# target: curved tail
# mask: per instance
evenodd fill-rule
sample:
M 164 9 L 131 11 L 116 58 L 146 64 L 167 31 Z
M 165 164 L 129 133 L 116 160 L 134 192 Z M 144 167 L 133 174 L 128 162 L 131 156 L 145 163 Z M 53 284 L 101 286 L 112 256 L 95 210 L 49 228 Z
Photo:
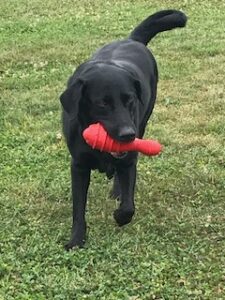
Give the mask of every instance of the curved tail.
M 147 18 L 136 27 L 131 33 L 129 38 L 136 41 L 143 43 L 145 45 L 147 45 L 150 40 L 157 34 L 161 32 L 173 29 L 177 27 L 185 27 L 187 20 L 187 16 L 183 13 L 181 11 L 173 10 L 162 10 L 152 15 Z

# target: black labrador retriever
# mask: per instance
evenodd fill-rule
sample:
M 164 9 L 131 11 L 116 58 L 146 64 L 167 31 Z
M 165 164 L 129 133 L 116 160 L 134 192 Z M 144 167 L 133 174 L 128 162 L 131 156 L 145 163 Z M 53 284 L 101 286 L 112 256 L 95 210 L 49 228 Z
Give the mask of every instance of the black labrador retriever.
M 87 145 L 82 136 L 82 131 L 92 123 L 100 122 L 112 138 L 120 142 L 130 142 L 137 137 L 142 138 L 147 122 L 153 110 L 156 97 L 158 74 L 156 61 L 146 45 L 157 33 L 186 25 L 187 17 L 182 12 L 174 10 L 164 10 L 151 15 L 133 30 L 128 39 L 113 42 L 101 48 L 87 61 L 80 65 L 69 79 L 67 88 L 60 97 L 63 110 L 63 130 L 72 159 L 71 168 L 73 208 L 73 221 L 71 239 L 65 247 L 68 250 L 76 246 L 81 247 L 85 244 L 86 232 L 85 210 L 91 169 L 97 169 L 101 172 L 105 172 L 109 178 L 114 177 L 112 196 L 120 199 L 120 206 L 114 213 L 115 220 L 119 226 L 129 224 L 135 212 L 134 195 L 136 176 L 137 152 L 123 153 L 104 153 L 93 149 Z

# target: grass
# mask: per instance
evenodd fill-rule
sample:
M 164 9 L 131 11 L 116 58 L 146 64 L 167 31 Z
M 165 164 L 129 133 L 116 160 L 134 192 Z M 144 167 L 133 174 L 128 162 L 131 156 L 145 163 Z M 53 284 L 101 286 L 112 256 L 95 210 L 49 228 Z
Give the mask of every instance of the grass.
M 66 0 L 62 1 L 10 0 L 0 4 L 0 104 L 0 225 L 0 300 L 89 299 L 123 299 L 128 300 L 169 299 L 225 299 L 225 167 L 224 80 L 225 76 L 224 21 L 224 2 L 215 0 L 201 1 L 121 1 L 77 1 Z M 64 252 L 63 245 L 69 237 L 71 220 L 69 156 L 60 134 L 60 105 L 58 99 L 72 70 L 100 46 L 112 40 L 126 37 L 133 26 L 149 14 L 164 8 L 175 8 L 184 10 L 189 17 L 188 28 L 161 34 L 151 42 L 151 48 L 157 59 L 160 73 L 160 80 L 157 104 L 145 136 L 159 139 L 164 146 L 164 154 L 155 158 L 141 157 L 138 167 L 138 184 L 136 192 L 136 215 L 133 223 L 121 229 L 114 224 L 112 213 L 117 204 L 107 198 L 111 183 L 103 176 L 94 171 L 90 190 L 87 216 L 89 226 L 87 248 L 79 251 Z

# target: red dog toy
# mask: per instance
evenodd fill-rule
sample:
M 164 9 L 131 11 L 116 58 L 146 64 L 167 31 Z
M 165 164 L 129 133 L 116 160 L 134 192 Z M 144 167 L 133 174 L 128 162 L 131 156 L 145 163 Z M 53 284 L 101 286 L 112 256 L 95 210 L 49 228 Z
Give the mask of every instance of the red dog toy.
M 137 151 L 149 156 L 156 155 L 161 151 L 162 147 L 157 141 L 151 140 L 144 140 L 136 138 L 135 139 L 134 141 L 126 143 L 121 143 L 116 141 L 111 138 L 100 123 L 96 123 L 98 124 L 93 124 L 91 125 L 83 131 L 83 136 L 87 144 L 91 146 L 93 149 L 97 149 L 101 151 L 110 152 L 116 152 Z

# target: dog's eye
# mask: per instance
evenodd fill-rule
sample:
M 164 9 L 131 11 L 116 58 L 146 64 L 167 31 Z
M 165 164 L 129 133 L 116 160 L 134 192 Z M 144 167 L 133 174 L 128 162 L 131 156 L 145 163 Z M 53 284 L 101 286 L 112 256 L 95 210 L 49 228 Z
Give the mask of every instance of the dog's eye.
M 127 99 L 127 100 L 125 104 L 125 106 L 129 108 L 131 111 L 134 107 L 134 100 L 131 98 Z
M 123 96 L 122 94 L 122 99 L 123 103 L 126 107 L 130 109 L 134 104 L 134 98 L 132 94 L 124 94 Z
M 108 105 L 109 104 L 105 101 L 103 100 L 101 101 L 100 101 L 96 103 L 97 107 L 103 109 L 107 107 Z

